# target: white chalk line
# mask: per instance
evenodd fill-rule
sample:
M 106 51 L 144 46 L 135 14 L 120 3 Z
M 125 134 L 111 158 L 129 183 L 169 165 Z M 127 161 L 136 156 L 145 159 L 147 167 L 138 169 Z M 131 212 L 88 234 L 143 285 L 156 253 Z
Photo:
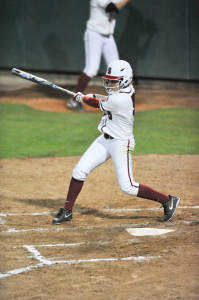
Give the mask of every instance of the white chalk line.
M 161 209 L 161 207 L 157 208 L 157 207 L 153 208 L 149 208 L 139 209 L 140 208 L 136 209 L 106 209 L 103 211 L 108 212 L 120 212 L 118 213 L 123 212 L 121 213 L 129 212 L 144 211 L 152 211 Z M 178 206 L 178 209 L 199 209 L 199 206 Z
M 3 231 L 1 232 L 4 233 L 19 233 L 33 231 L 65 231 L 65 230 L 69 231 L 82 230 L 87 230 L 85 231 L 92 229 L 90 230 L 97 228 L 95 229 L 101 228 L 105 229 L 106 228 L 124 228 L 128 226 L 133 227 L 146 226 L 151 224 L 147 222 L 147 223 L 130 224 L 112 225 L 102 226 L 104 227 L 98 226 L 89 226 L 83 227 L 79 226 L 70 228 L 66 227 L 57 228 L 53 224 L 51 228 L 40 228 L 24 229 L 20 230 L 13 228 Z
M 113 242 L 111 241 L 112 242 L 107 241 L 103 242 L 101 241 L 97 241 L 99 242 L 85 242 L 73 243 L 57 244 L 44 244 L 32 245 L 30 246 L 37 247 L 69 247 L 73 246 L 86 245 L 92 245 L 90 244 L 99 245 L 103 245 L 108 244 Z
M 38 264 L 29 266 L 22 268 L 12 270 L 2 273 L 0 273 L 0 279 L 14 275 L 20 274 L 31 270 L 36 268 L 40 268 L 46 266 L 58 264 L 67 264 L 69 265 L 83 263 L 99 262 L 118 261 L 127 261 L 142 262 L 152 260 L 150 259 L 160 258 L 160 256 L 147 256 L 149 257 L 143 256 L 137 256 L 139 257 L 134 256 L 119 258 L 103 258 L 87 259 L 69 260 L 53 261 L 42 256 L 40 252 L 35 248 L 39 246 L 42 247 L 48 246 L 46 247 L 55 246 L 73 246 L 80 245 L 83 243 L 74 243 L 70 244 L 61 244 L 53 245 L 55 244 L 49 245 L 25 245 L 22 247 L 26 248 L 29 253 L 33 254 L 33 258 L 34 258 L 40 262 Z
M 161 207 L 158 208 L 156 207 L 152 208 L 128 209 L 124 208 L 118 209 L 99 209 L 99 211 L 112 212 L 122 212 L 124 213 L 140 211 L 150 211 L 159 210 Z M 48 215 L 57 213 L 57 211 L 49 211 L 51 212 L 46 212 L 28 213 L 0 213 L 0 217 L 15 216 L 33 216 Z M 178 209 L 199 209 L 199 206 L 178 206 Z
M 0 217 L 15 216 L 36 216 L 43 215 L 47 215 L 55 213 L 58 213 L 54 211 L 55 212 L 51 211 L 52 212 L 47 211 L 49 212 L 45 212 L 31 213 L 0 213 Z
M 132 260 L 136 262 L 147 261 L 154 258 L 158 258 L 161 256 L 152 256 L 148 257 L 140 256 L 136 257 L 132 256 L 131 257 L 115 258 L 106 258 L 92 259 L 70 260 L 56 261 L 52 261 L 43 257 L 38 250 L 35 249 L 35 247 L 43 247 L 66 246 L 70 246 L 86 244 L 83 241 L 82 243 L 62 244 L 35 245 L 27 245 L 23 246 L 32 254 L 35 259 L 39 260 L 38 264 L 25 267 L 9 271 L 4 273 L 0 273 L 0 278 L 3 278 L 18 274 L 29 271 L 36 268 L 43 267 L 48 265 L 61 264 L 68 264 L 68 265 L 72 264 L 93 262 L 110 261 L 125 261 Z M 26 229 L 22 230 L 10 229 L 2 232 L 6 233 L 10 233 L 34 231 L 44 231 L 55 230 L 57 231 L 68 230 L 85 229 L 82 227 L 76 227 L 72 228 L 52 228 L 50 229 L 46 228 Z M 154 210 L 158 210 L 161 208 L 146 208 L 144 209 L 105 209 L 102 211 L 109 212 L 123 212 L 123 213 L 127 212 L 140 211 Z M 12 216 L 41 215 L 48 215 L 57 212 L 41 212 L 37 213 L 25 213 L 21 214 L 7 213 L 0 213 L 0 217 Z M 130 224 L 124 224 L 120 225 L 108 226 L 113 228 L 122 227 L 130 228 L 142 226 L 147 226 L 151 224 L 147 222 L 148 223 Z M 187 224 L 196 223 L 194 222 L 199 222 L 199 220 L 183 221 L 170 223 L 167 225 L 174 225 L 182 223 Z M 199 206 L 180 206 L 177 208 L 188 209 L 198 209 Z M 85 230 L 97 228 L 101 228 L 98 226 L 89 226 Z M 0 219 L 2 226 L 5 222 L 1 219 Z
M 13 228 L 10 229 L 2 231 L 2 233 L 19 233 L 32 232 L 30 231 L 37 232 L 48 231 L 51 229 L 44 228 L 24 229 L 20 230 Z
M 69 264 L 67 265 L 82 263 L 98 262 L 115 261 L 129 261 L 131 260 L 135 262 L 141 262 L 148 261 L 152 259 L 159 258 L 159 256 L 150 256 L 148 257 L 140 256 L 138 257 L 132 257 L 114 258 L 110 258 L 92 259 L 76 260 L 56 261 L 52 261 L 45 263 L 46 262 L 39 263 L 33 266 L 28 266 L 26 267 L 13 270 L 11 270 L 5 273 L 0 273 L 0 279 L 3 278 L 8 277 L 26 272 L 36 268 L 43 267 L 47 265 L 64 264 Z
M 29 271 L 35 268 L 42 267 L 45 265 L 42 263 L 38 263 L 40 264 L 37 264 L 33 266 L 29 266 L 22 268 L 11 270 L 5 273 L 0 273 L 0 279 L 7 277 L 9 277 L 13 275 L 21 274 L 21 273 Z
M 149 226 L 157 226 L 157 224 L 160 225 L 159 223 L 153 223 L 145 222 L 147 223 L 143 223 L 129 224 L 130 223 L 118 225 L 97 226 L 89 226 L 83 227 L 79 226 L 70 228 L 68 227 L 64 227 L 58 228 L 53 225 L 52 226 L 51 228 L 38 228 L 24 229 L 18 230 L 20 229 L 11 228 L 7 230 L 2 231 L 3 234 L 18 233 L 34 232 L 53 231 L 73 231 L 80 230 L 85 231 L 102 228 L 103 230 L 107 228 L 133 228 Z M 168 221 L 167 226 L 172 226 L 182 224 L 188 224 L 198 223 L 199 221 L 199 220 L 183 220 L 185 221 L 181 221 L 169 222 Z
M 112 212 L 121 212 L 125 213 L 137 211 L 147 211 L 154 210 L 158 210 L 162 207 L 153 207 L 149 208 L 111 208 L 99 209 L 99 211 Z M 45 212 L 29 213 L 20 213 L 22 214 L 15 213 L 0 213 L 0 217 L 15 216 L 36 216 L 49 215 L 57 213 L 57 211 L 43 211 Z M 191 206 L 178 206 L 178 209 L 199 209 L 199 207 L 198 205 L 195 205 Z

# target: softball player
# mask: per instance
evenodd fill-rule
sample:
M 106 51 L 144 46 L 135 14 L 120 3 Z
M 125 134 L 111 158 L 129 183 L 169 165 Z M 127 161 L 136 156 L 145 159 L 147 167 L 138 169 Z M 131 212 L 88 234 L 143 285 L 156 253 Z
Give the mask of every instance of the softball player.
M 101 134 L 91 145 L 74 168 L 64 208 L 61 208 L 58 214 L 53 220 L 53 224 L 59 224 L 72 219 L 72 211 L 74 203 L 82 188 L 84 182 L 90 172 L 110 158 L 112 158 L 119 186 L 124 193 L 142 198 L 153 200 L 162 204 L 164 208 L 164 214 L 163 221 L 167 221 L 171 220 L 180 201 L 179 197 L 164 194 L 151 188 L 151 187 L 135 182 L 133 178 L 132 163 L 132 153 L 135 146 L 135 142 L 133 133 L 134 111 L 134 99 L 135 91 L 132 84 L 133 72 L 129 63 L 122 60 L 117 60 L 108 65 L 106 74 L 103 76 L 104 82 L 104 86 L 108 93 L 108 97 L 104 96 L 88 94 L 86 96 L 81 93 L 77 93 L 74 98 L 79 102 L 83 102 L 88 105 L 100 108 L 104 113 L 98 128 Z
M 91 78 L 97 75 L 100 66 L 101 56 L 103 55 L 106 65 L 107 65 L 113 61 L 119 59 L 119 56 L 116 44 L 113 35 L 116 23 L 116 17 L 120 9 L 130 1 L 128 0 L 90 0 L 90 17 L 87 23 L 86 30 L 84 34 L 85 56 L 85 68 L 80 76 L 76 87 L 74 92 L 83 92 Z M 67 107 L 74 110 L 79 112 L 84 111 L 83 105 L 72 98 L 67 102 Z

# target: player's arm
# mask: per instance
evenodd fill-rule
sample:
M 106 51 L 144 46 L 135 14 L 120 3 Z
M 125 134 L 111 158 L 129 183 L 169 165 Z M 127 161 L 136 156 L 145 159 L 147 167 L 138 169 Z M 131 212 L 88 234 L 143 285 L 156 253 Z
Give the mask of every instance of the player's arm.
M 106 13 L 118 13 L 121 8 L 131 1 L 129 0 L 121 0 L 115 3 L 114 2 L 114 1 L 109 3 L 106 7 L 105 9 Z
M 132 1 L 130 0 L 121 0 L 117 2 L 116 1 L 115 5 L 118 9 L 119 11 L 121 9 L 126 5 Z
M 96 108 L 100 108 L 100 106 L 99 102 L 101 98 L 108 98 L 105 96 L 97 94 L 95 95 L 96 94 L 91 94 L 83 95 L 83 94 L 79 92 L 80 93 L 77 93 L 74 97 L 75 100 L 81 103 L 83 102 L 88 105 Z
M 88 105 L 96 108 L 100 108 L 99 104 L 100 98 L 98 97 L 94 94 L 88 94 L 83 97 L 83 102 Z

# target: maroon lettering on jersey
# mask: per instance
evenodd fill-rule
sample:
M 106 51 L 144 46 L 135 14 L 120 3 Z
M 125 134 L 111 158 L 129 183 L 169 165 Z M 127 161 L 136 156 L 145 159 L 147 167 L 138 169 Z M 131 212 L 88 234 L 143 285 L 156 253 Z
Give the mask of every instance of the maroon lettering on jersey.
M 133 116 L 135 112 L 135 93 L 133 93 L 131 97 L 134 110 L 133 111 Z

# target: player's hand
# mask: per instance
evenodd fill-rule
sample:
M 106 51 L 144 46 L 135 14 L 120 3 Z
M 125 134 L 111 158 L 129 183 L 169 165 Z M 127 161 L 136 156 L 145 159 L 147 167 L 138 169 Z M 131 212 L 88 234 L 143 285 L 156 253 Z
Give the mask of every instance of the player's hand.
M 85 97 L 90 98 L 96 98 L 96 95 L 91 93 L 85 95 L 87 96 Z
M 80 92 L 76 93 L 76 95 L 74 96 L 74 100 L 75 100 L 80 103 L 84 102 L 83 101 L 84 95 Z

